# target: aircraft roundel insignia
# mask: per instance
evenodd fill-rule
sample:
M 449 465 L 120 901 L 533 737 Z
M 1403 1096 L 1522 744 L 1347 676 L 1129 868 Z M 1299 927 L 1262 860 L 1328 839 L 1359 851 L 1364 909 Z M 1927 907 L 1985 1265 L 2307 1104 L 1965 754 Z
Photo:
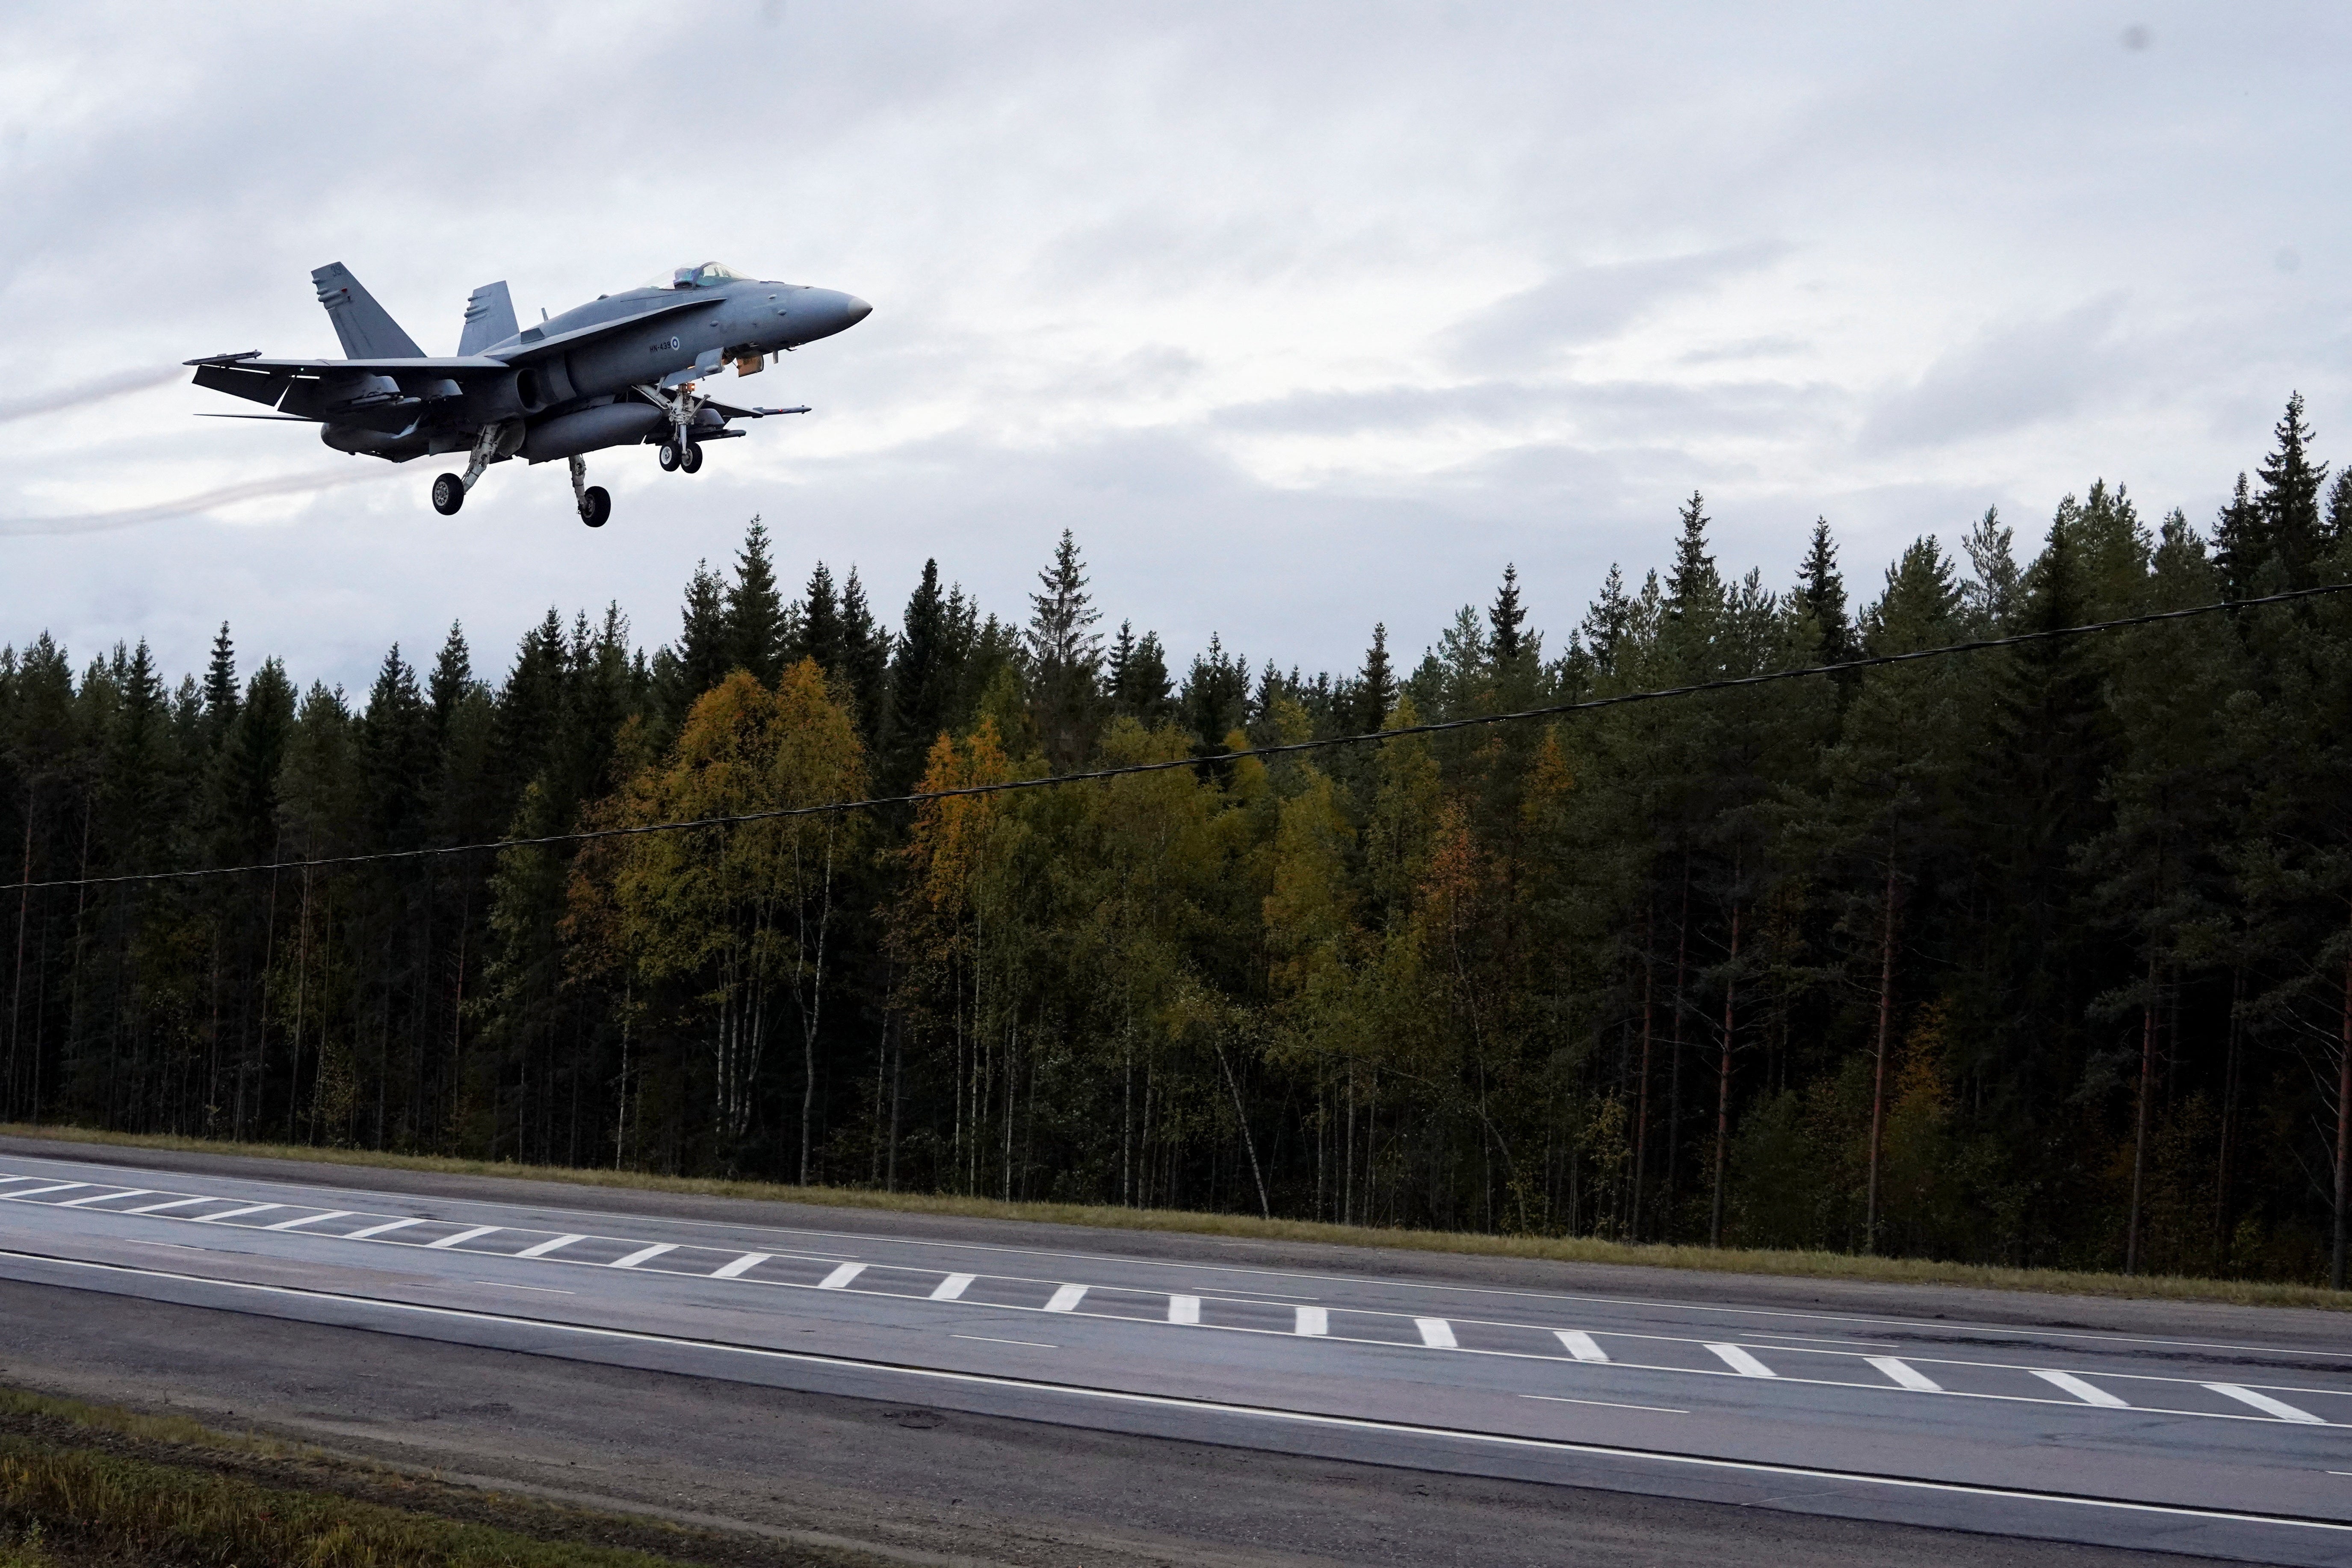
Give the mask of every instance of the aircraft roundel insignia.
M 679 349 L 682 342 L 678 336 L 674 335 L 669 341 L 669 348 L 673 351 Z

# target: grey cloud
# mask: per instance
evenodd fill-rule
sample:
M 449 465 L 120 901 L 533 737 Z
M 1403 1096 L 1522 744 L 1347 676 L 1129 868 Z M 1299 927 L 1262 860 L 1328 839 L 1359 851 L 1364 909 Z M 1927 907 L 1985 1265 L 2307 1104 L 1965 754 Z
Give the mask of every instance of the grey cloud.
M 1937 445 L 2013 430 L 2075 411 L 2094 392 L 2114 383 L 2128 369 L 2128 360 L 2114 333 L 2122 301 L 2112 295 L 2048 319 L 2008 325 L 1986 331 L 1977 341 L 1937 358 L 1914 385 L 1888 397 L 1864 420 L 1858 443 L 1865 450 L 1887 451 Z
M 1727 279 L 1764 267 L 1786 252 L 1784 247 L 1769 242 L 1748 244 L 1699 253 L 1575 268 L 1479 310 L 1444 334 L 1444 343 L 1456 363 L 1490 371 L 1525 369 L 1547 363 L 1563 351 L 1612 338 L 1667 301 L 1703 290 Z

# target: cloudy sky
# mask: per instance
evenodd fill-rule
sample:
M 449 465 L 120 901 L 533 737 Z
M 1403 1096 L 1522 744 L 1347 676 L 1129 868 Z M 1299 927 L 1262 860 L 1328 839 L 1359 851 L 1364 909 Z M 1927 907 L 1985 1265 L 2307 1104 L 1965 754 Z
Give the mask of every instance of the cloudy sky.
M 1307 668 L 1352 666 L 1377 618 L 1411 651 L 1515 562 L 1557 646 L 1613 559 L 1635 573 L 1664 559 L 1680 498 L 1706 493 L 1724 563 L 1788 579 L 1813 516 L 1827 515 L 1862 581 L 1919 531 L 1955 538 L 1990 504 L 2035 538 L 2059 496 L 2102 475 L 2203 522 L 2262 449 L 2288 391 L 2305 393 L 2325 456 L 2352 457 L 2352 209 L 2344 199 L 2352 9 L 2333 4 L 1890 5 L 837 3 L 152 6 L 18 0 L 0 21 L 0 643 L 52 629 L 80 657 L 144 634 L 173 671 L 194 666 L 218 621 L 310 676 L 363 685 L 388 643 L 428 650 L 461 617 L 490 666 L 541 611 L 619 601 L 648 644 L 672 635 L 681 583 L 762 515 L 790 575 L 854 566 L 894 616 L 926 555 L 997 609 L 1013 612 L 1062 528 L 1075 529 L 1104 605 L 1189 654 L 1209 638 Z M 698 477 L 661 475 L 645 448 L 591 457 L 615 517 L 593 534 L 577 524 L 561 466 L 497 468 L 456 520 L 429 509 L 430 465 L 341 456 L 299 426 L 191 417 L 224 405 L 170 368 L 198 353 L 333 351 L 307 272 L 342 260 L 430 352 L 452 353 L 467 292 L 503 277 L 526 319 L 712 256 L 755 275 L 850 289 L 877 307 L 860 327 L 784 359 L 740 395 L 817 406 L 714 449 Z

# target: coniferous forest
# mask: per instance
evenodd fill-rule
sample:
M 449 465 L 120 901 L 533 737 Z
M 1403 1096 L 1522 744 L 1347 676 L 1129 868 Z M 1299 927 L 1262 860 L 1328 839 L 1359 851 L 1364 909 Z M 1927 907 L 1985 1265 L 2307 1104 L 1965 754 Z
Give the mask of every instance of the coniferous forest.
M 727 569 L 697 571 L 668 640 L 647 654 L 617 607 L 531 626 L 508 659 L 452 629 L 436 653 L 393 648 L 364 694 L 327 687 L 219 637 L 207 668 L 173 683 L 143 644 L 77 663 L 45 634 L 0 656 L 0 822 L 7 947 L 0 1112 L 16 1121 L 677 1173 L 1480 1230 L 1887 1252 L 1952 1259 L 2342 1282 L 2347 1110 L 2352 1089 L 2352 595 L 1585 713 L 1254 760 L 1234 751 L 1938 646 L 2352 579 L 2352 476 L 2328 481 L 2296 400 L 2218 518 L 2149 517 L 2106 482 L 2060 501 L 2038 548 L 1992 514 L 1850 579 L 1825 521 L 1769 572 L 1719 566 L 1695 494 L 1657 571 L 1610 574 L 1578 625 L 1538 633 L 1507 568 L 1489 605 L 1463 607 L 1416 658 L 1374 626 L 1360 668 L 1311 676 L 1213 642 L 1184 663 L 1096 599 L 1067 535 L 1026 605 L 981 606 L 929 565 L 898 610 L 823 564 L 793 588 L 756 521 Z M 1198 765 L 1093 783 L 645 835 L 562 836 L 1185 757 Z M 551 837 L 520 847 L 305 867 L 377 852 Z M 131 872 L 274 864 L 228 876 L 106 881 Z

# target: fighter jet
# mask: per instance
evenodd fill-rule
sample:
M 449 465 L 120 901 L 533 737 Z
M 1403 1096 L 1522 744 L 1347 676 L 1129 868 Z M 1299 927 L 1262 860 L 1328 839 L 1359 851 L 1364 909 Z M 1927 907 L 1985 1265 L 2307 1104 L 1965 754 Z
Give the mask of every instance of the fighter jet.
M 740 377 L 761 371 L 769 356 L 844 331 L 871 313 L 867 301 L 835 290 L 749 279 L 715 261 L 677 268 L 643 287 L 605 296 L 520 330 L 505 281 L 473 290 L 455 356 L 428 357 L 340 262 L 311 273 L 346 357 L 339 359 L 265 358 L 257 351 L 192 360 L 194 384 L 266 405 L 278 413 L 224 416 L 316 422 L 328 447 L 402 463 L 425 455 L 468 453 L 465 472 L 439 474 L 430 492 L 437 512 L 453 515 L 489 466 L 519 456 L 530 464 L 567 459 L 579 515 L 589 527 L 602 527 L 612 511 L 608 491 L 587 484 L 583 453 L 623 445 L 653 445 L 664 471 L 698 472 L 706 442 L 743 436 L 731 421 L 807 412 L 807 407 L 738 406 L 716 400 L 702 385 L 731 363 Z

